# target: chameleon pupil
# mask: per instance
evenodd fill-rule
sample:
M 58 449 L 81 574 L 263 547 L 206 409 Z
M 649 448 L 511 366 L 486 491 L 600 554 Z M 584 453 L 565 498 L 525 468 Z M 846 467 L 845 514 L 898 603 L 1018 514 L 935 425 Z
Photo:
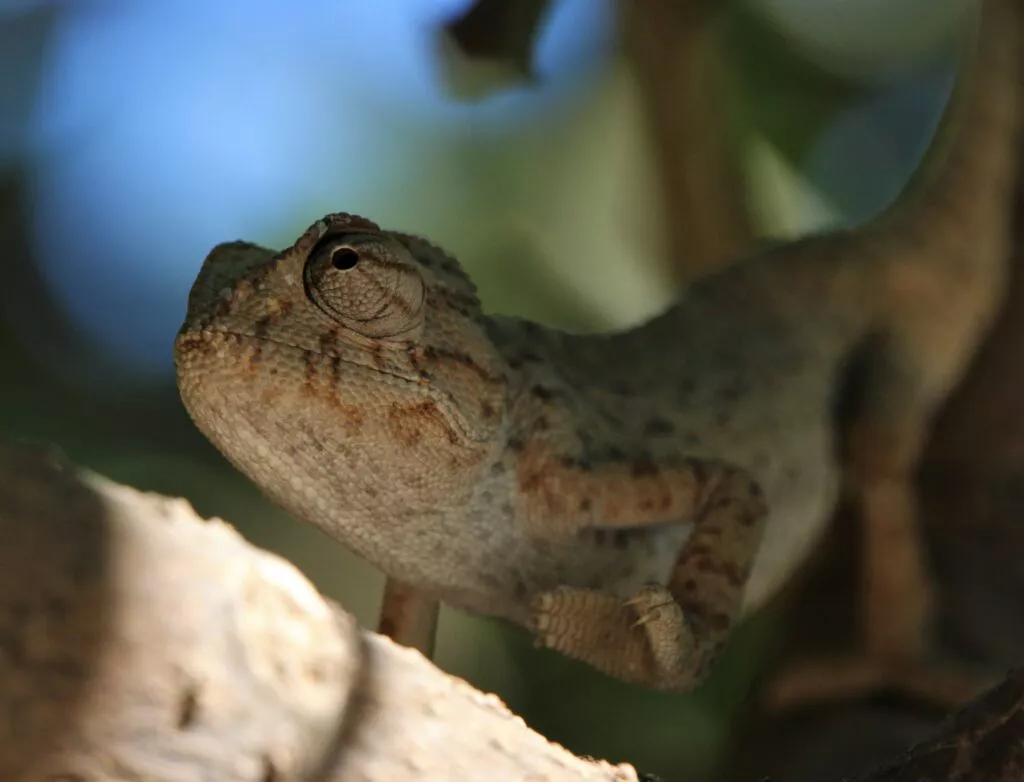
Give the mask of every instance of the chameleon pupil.
M 356 266 L 359 260 L 359 254 L 352 249 L 347 248 L 336 251 L 332 256 L 332 264 L 335 269 L 342 271 L 350 270 Z

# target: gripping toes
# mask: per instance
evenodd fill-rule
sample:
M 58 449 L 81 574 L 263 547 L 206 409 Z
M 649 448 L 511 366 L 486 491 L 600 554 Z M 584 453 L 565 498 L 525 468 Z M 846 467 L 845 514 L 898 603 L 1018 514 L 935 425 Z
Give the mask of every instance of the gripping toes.
M 653 585 L 642 588 L 631 600 L 624 601 L 610 594 L 588 589 L 561 587 L 537 595 L 532 602 L 533 616 L 532 626 L 538 645 L 584 661 L 611 676 L 652 688 L 676 690 L 689 689 L 700 677 L 703 666 L 695 653 L 697 644 L 679 605 L 663 586 Z

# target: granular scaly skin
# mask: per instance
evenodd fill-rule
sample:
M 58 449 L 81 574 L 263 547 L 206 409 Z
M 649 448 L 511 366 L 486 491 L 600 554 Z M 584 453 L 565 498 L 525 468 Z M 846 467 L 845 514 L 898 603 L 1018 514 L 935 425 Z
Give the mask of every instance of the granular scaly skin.
M 1006 271 L 1010 191 L 1017 147 L 1018 23 L 1014 1 L 992 0 L 984 5 L 980 52 L 952 143 L 931 180 L 877 221 L 854 231 L 812 237 L 747 258 L 694 284 L 673 307 L 648 323 L 621 333 L 580 336 L 483 314 L 472 283 L 454 260 L 425 241 L 347 214 L 328 214 L 280 254 L 245 242 L 222 243 L 208 256 L 193 289 L 175 351 L 181 397 L 199 427 L 233 463 L 287 510 L 321 528 L 392 576 L 464 610 L 507 618 L 533 627 L 540 642 L 616 676 L 658 689 L 688 689 L 704 676 L 739 616 L 773 595 L 816 543 L 835 501 L 844 459 L 862 506 L 869 554 L 881 529 L 903 534 L 868 575 L 868 605 L 889 604 L 876 618 L 871 654 L 913 654 L 926 602 L 913 595 L 893 610 L 893 593 L 919 587 L 910 478 L 930 415 L 957 380 L 997 309 Z M 853 366 L 858 372 L 857 422 L 848 455 L 838 454 L 832 426 L 836 397 Z

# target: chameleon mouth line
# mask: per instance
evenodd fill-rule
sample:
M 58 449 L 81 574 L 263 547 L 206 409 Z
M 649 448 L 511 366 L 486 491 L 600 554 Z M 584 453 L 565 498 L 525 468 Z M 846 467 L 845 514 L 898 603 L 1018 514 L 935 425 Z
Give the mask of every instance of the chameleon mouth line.
M 202 342 L 204 337 L 222 335 L 255 342 L 270 343 L 299 355 L 307 355 L 311 354 L 331 359 L 336 359 L 341 363 L 365 371 L 393 378 L 429 397 L 443 396 L 448 404 L 455 408 L 454 401 L 447 392 L 421 384 L 419 379 L 406 376 L 391 371 L 372 368 L 360 363 L 337 356 L 331 356 L 321 351 L 302 347 L 281 340 L 263 336 L 258 336 L 254 333 L 223 329 L 205 328 L 187 331 L 177 337 L 192 342 Z M 466 440 L 473 442 L 478 441 L 458 417 L 448 413 L 444 415 Z
M 367 365 L 340 356 L 327 354 L 322 351 L 303 347 L 277 339 L 246 332 L 232 330 L 204 328 L 199 330 L 189 331 L 184 336 L 191 336 L 198 340 L 205 336 L 216 335 L 225 335 L 255 342 L 269 343 L 296 353 L 306 355 L 310 354 L 337 360 L 344 364 L 364 370 L 371 370 Z M 374 373 L 395 378 L 417 388 L 422 388 L 418 378 L 402 375 L 395 372 L 376 368 L 372 368 Z

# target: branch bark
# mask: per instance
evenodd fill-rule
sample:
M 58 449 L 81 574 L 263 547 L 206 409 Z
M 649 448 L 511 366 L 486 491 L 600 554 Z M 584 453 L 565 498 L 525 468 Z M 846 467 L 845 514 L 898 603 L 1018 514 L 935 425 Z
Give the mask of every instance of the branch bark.
M 439 671 L 422 656 L 375 635 L 360 632 L 349 614 L 324 600 L 293 566 L 246 543 L 227 523 L 200 520 L 185 501 L 140 493 L 92 474 L 77 473 L 39 452 L 0 444 L 0 758 L 0 780 L 154 780 L 404 780 L 637 780 L 633 768 L 579 759 L 529 729 L 497 700 Z

